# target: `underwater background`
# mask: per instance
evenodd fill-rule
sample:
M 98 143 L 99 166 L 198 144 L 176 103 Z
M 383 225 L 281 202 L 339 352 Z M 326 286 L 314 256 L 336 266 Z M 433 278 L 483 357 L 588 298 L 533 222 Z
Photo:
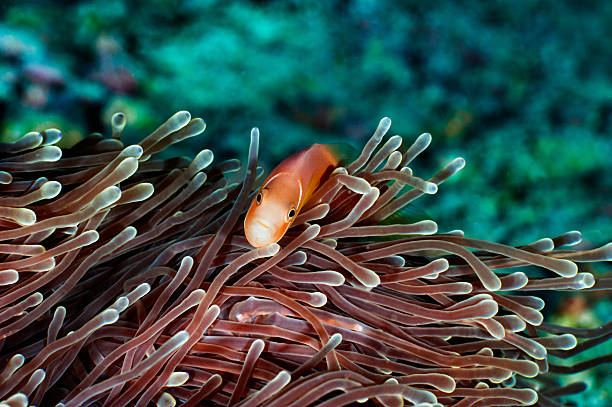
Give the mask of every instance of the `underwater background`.
M 345 142 L 360 148 L 384 115 L 393 119 L 392 134 L 400 134 L 408 145 L 422 132 L 431 132 L 434 141 L 415 164 L 415 173 L 430 175 L 457 155 L 466 158 L 466 168 L 442 186 L 437 195 L 420 198 L 415 216 L 429 215 L 442 230 L 463 229 L 467 236 L 516 245 L 578 229 L 584 236 L 583 248 L 607 243 L 612 235 L 612 5 L 604 1 L 562 2 L 550 1 L 490 2 L 352 1 L 130 1 L 4 1 L 0 3 L 0 141 L 14 140 L 29 131 L 55 127 L 64 130 L 63 146 L 70 146 L 92 131 L 107 132 L 111 115 L 118 110 L 127 113 L 126 142 L 138 140 L 177 110 L 187 109 L 208 122 L 204 135 L 182 143 L 172 153 L 192 155 L 205 147 L 213 150 L 217 158 L 246 157 L 250 127 L 258 126 L 261 133 L 261 157 L 268 171 L 289 154 L 315 143 Z M 612 302 L 602 291 L 599 295 L 580 293 L 547 298 L 546 310 L 554 321 L 588 328 L 609 322 Z M 572 399 L 588 396 L 592 406 L 605 405 L 612 383 L 610 365 L 605 365 L 585 376 L 573 375 L 571 381 L 584 380 L 592 384 L 589 392 Z M 580 357 L 611 353 L 610 341 Z M 610 274 L 610 262 L 587 271 Z

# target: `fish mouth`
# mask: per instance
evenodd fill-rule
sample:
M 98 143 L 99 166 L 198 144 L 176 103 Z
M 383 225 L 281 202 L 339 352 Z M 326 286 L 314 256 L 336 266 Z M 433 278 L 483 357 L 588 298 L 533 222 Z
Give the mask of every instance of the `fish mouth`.
M 273 224 L 269 223 L 264 219 L 255 219 L 257 218 L 251 220 L 248 225 L 245 223 L 245 235 L 250 244 L 255 247 L 262 247 L 274 242 L 279 239 L 275 239 L 277 234 L 276 229 Z
M 259 225 L 267 229 L 271 229 L 271 225 L 270 227 L 269 225 L 265 223 L 260 221 L 261 220 L 255 220 Z

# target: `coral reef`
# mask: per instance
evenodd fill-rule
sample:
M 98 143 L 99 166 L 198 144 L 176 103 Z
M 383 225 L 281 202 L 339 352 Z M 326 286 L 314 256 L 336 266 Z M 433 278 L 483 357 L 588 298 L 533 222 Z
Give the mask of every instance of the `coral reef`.
M 234 159 L 214 164 L 211 150 L 202 150 L 193 160 L 157 158 L 166 147 L 204 132 L 205 123 L 182 110 L 137 144 L 124 147 L 121 137 L 127 117 L 119 112 L 112 117 L 112 135 L 107 139 L 95 133 L 67 150 L 56 147 L 62 133 L 54 129 L 29 133 L 14 142 L 0 145 L 0 339 L 0 400 L 11 406 L 43 405 L 172 406 L 195 406 L 205 399 L 208 405 L 337 406 L 366 401 L 374 405 L 466 406 L 557 405 L 563 396 L 584 390 L 582 382 L 558 385 L 555 375 L 580 371 L 611 360 L 609 354 L 565 368 L 549 362 L 549 354 L 568 358 L 611 338 L 612 323 L 591 330 L 566 327 L 543 321 L 541 292 L 564 290 L 607 290 L 611 280 L 580 271 L 577 264 L 612 259 L 612 244 L 582 252 L 568 249 L 582 239 L 578 231 L 516 247 L 465 237 L 460 230 L 438 233 L 436 222 L 426 220 L 410 224 L 389 224 L 393 214 L 422 195 L 436 193 L 441 184 L 465 165 L 459 157 L 427 180 L 414 175 L 409 165 L 430 144 L 430 134 L 422 134 L 405 150 L 400 136 L 383 139 L 392 122 L 384 117 L 356 161 L 335 170 L 279 243 L 253 250 L 245 240 L 240 220 L 264 172 L 258 166 L 259 131 L 252 129 L 247 166 Z

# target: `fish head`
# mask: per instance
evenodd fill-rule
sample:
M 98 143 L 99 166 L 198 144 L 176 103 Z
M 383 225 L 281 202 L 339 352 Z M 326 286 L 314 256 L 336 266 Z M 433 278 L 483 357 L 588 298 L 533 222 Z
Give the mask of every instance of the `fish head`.
M 284 235 L 295 219 L 300 203 L 302 195 L 302 188 L 298 177 L 291 173 L 281 172 L 270 178 L 262 187 L 253 199 L 244 221 L 245 236 L 251 245 L 255 247 L 262 247 L 279 241 Z

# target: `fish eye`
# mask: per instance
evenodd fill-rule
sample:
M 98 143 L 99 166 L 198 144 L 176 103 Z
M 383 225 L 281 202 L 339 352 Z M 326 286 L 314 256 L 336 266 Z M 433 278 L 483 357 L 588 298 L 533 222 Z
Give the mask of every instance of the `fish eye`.
M 296 211 L 295 208 L 291 208 L 288 213 L 287 215 L 287 219 L 289 220 L 294 219 L 292 218 L 296 215 Z
M 262 194 L 263 193 L 259 192 L 256 197 L 256 201 L 259 206 L 262 202 Z

